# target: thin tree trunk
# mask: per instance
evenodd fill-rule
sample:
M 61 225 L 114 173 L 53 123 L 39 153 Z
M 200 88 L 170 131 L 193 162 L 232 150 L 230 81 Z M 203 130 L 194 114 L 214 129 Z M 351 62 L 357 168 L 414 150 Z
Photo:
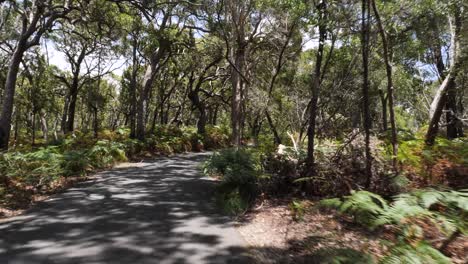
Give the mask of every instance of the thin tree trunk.
M 387 110 L 387 98 L 382 90 L 379 90 L 379 95 L 381 100 L 382 110 L 382 131 L 384 131 L 384 132 L 388 130 Z
M 307 131 L 308 141 L 308 149 L 306 162 L 308 171 L 313 174 L 315 161 L 314 152 L 315 132 L 316 124 L 317 108 L 318 102 L 321 83 L 322 70 L 322 66 L 324 51 L 325 42 L 327 37 L 327 2 L 323 0 L 317 7 L 319 12 L 319 44 L 316 56 L 315 68 L 313 74 L 313 80 L 311 84 L 312 99 L 311 100 L 309 115 L 309 126 Z
M 238 69 L 232 69 L 231 72 L 232 92 L 231 107 L 231 120 L 232 132 L 231 139 L 234 146 L 241 146 L 242 107 L 242 92 L 244 84 L 241 76 L 239 72 L 242 72 L 244 68 L 245 52 L 244 48 L 239 48 L 235 51 L 235 67 Z
M 33 111 L 32 116 L 31 128 L 32 136 L 32 140 L 31 145 L 34 146 L 35 144 L 36 128 L 36 115 L 35 111 Z
M 47 123 L 46 114 L 41 111 L 40 116 L 41 125 L 41 129 L 43 134 L 43 138 L 46 145 L 48 142 L 48 127 Z
M 391 129 L 392 154 L 392 162 L 395 173 L 397 173 L 398 168 L 397 165 L 398 145 L 397 136 L 397 132 L 394 109 L 393 82 L 391 59 L 392 56 L 389 52 L 389 45 L 385 30 L 379 13 L 376 5 L 375 0 L 370 0 L 372 3 L 373 10 L 376 18 L 380 36 L 381 36 L 383 47 L 383 55 L 385 64 L 387 79 L 387 96 L 389 109 Z
M 97 138 L 98 138 L 99 125 L 98 114 L 98 107 L 92 107 L 93 111 L 93 125 L 94 137 Z
M 274 143 L 278 145 L 283 143 L 282 142 L 281 137 L 279 135 L 271 117 L 268 110 L 265 110 L 265 115 L 266 117 L 271 130 L 273 132 L 274 138 Z
M 366 174 L 366 180 L 365 187 L 369 188 L 371 184 L 372 174 L 372 158 L 370 146 L 370 138 L 371 120 L 369 103 L 369 69 L 368 71 L 369 63 L 369 55 L 370 19 L 370 0 L 362 0 L 362 48 L 363 70 L 363 83 L 362 87 L 363 97 L 363 104 L 364 126 L 365 138 Z

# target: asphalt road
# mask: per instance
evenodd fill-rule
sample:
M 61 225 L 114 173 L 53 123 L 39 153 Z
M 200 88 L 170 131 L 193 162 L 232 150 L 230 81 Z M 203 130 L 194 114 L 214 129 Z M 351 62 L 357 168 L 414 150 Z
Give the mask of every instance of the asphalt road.
M 214 182 L 200 175 L 198 165 L 208 154 L 196 154 L 192 153 L 137 163 L 127 164 L 99 174 L 95 179 L 78 185 L 35 206 L 24 214 L 0 223 L 0 264 L 57 263 L 84 263 L 88 264 L 109 263 L 130 263 L 134 264 L 157 263 L 191 263 L 250 263 L 243 240 L 234 227 L 229 218 L 223 215 L 216 209 L 213 199 Z

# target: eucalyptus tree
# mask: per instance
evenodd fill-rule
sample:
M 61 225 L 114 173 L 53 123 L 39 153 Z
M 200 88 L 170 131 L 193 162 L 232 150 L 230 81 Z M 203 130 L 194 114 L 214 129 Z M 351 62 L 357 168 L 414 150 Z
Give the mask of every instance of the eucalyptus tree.
M 466 48 L 463 44 L 466 40 L 467 37 L 465 33 L 462 29 L 466 28 L 466 17 L 468 5 L 464 1 L 452 0 L 446 3 L 447 16 L 449 23 L 451 39 L 450 42 L 450 66 L 442 83 L 438 89 L 430 107 L 430 116 L 429 127 L 426 133 L 426 144 L 433 145 L 439 128 L 439 123 L 448 98 L 452 90 L 455 89 L 456 79 L 464 62 L 462 61 L 467 59 Z M 454 122 L 453 117 L 450 115 L 448 122 Z M 449 111 L 453 111 L 450 108 Z
M 327 0 L 320 0 L 317 4 L 317 9 L 318 17 L 317 21 L 318 27 L 318 46 L 316 54 L 316 58 L 314 70 L 312 74 L 312 78 L 311 89 L 312 97 L 310 105 L 309 121 L 308 132 L 308 149 L 307 153 L 308 153 L 306 162 L 309 168 L 313 168 L 315 163 L 314 154 L 314 149 L 316 121 L 317 109 L 320 88 L 322 81 L 323 64 L 324 56 L 324 49 L 328 34 L 328 21 L 329 17 L 328 10 L 328 6 L 329 4 Z
M 224 56 L 223 49 L 219 39 L 215 37 L 205 38 L 199 41 L 193 40 L 192 48 L 189 52 L 192 59 L 188 65 L 190 67 L 187 86 L 188 88 L 188 96 L 193 106 L 198 110 L 197 132 L 202 135 L 204 135 L 206 131 L 206 125 L 208 121 L 206 99 L 209 92 L 204 89 L 204 84 L 208 82 L 212 82 L 220 77 L 223 71 L 221 62 Z
M 374 13 L 382 43 L 383 55 L 385 65 L 387 80 L 387 94 L 391 128 L 392 155 L 392 159 L 393 167 L 394 171 L 397 172 L 397 159 L 398 151 L 397 130 L 395 118 L 394 103 L 394 97 L 393 92 L 394 88 L 393 79 L 393 71 L 391 61 L 392 56 L 389 44 L 387 33 L 385 29 L 379 12 L 375 0 L 370 0 L 371 2 L 372 9 Z M 386 118 L 386 112 L 382 114 L 385 115 L 384 121 Z M 386 121 L 385 120 L 384 128 L 386 127 Z M 384 99 L 383 104 L 386 103 Z M 383 108 L 386 109 L 386 107 Z
M 369 107 L 370 103 L 369 88 L 369 62 L 370 40 L 370 34 L 371 36 L 370 28 L 371 18 L 370 11 L 371 13 L 370 6 L 371 8 L 370 0 L 362 0 L 361 21 L 362 25 L 361 34 L 362 55 L 363 71 L 363 81 L 362 85 L 363 101 L 363 121 L 365 137 L 366 174 L 366 188 L 369 188 L 371 184 L 372 174 L 372 156 L 370 146 L 370 135 L 372 126 L 372 122 L 371 115 Z
M 138 10 L 126 8 L 128 9 L 124 12 L 127 14 L 127 22 L 124 26 L 124 31 L 125 33 L 122 40 L 122 44 L 126 47 L 124 50 L 124 55 L 131 58 L 130 65 L 124 74 L 123 79 L 125 91 L 128 92 L 127 104 L 128 108 L 126 112 L 127 119 L 130 124 L 130 138 L 136 138 L 136 120 L 137 98 L 138 92 L 141 82 L 142 81 L 138 79 L 142 76 L 141 71 L 144 61 L 143 57 L 141 54 L 145 40 L 144 31 L 145 30 L 142 19 Z
M 262 13 L 255 9 L 257 1 L 253 0 L 243 1 L 226 0 L 217 2 L 215 8 L 216 33 L 225 41 L 226 51 L 225 57 L 230 66 L 231 98 L 231 127 L 232 131 L 231 140 L 233 145 L 238 146 L 241 144 L 242 132 L 244 116 L 243 109 L 249 83 L 250 85 L 248 66 L 251 45 L 258 36 L 263 17 Z
M 63 82 L 68 89 L 64 106 L 62 122 L 62 129 L 64 133 L 74 132 L 75 114 L 78 94 L 85 84 L 95 79 L 99 79 L 113 69 L 109 66 L 106 72 L 104 65 L 111 60 L 110 56 L 113 54 L 115 44 L 113 42 L 120 33 L 119 17 L 112 5 L 102 1 L 97 0 L 89 3 L 87 9 L 71 17 L 74 23 L 62 23 L 55 32 L 54 39 L 57 50 L 63 53 L 69 65 L 71 75 L 71 79 L 66 76 L 57 76 L 58 79 Z M 106 55 L 107 60 L 103 60 L 103 55 Z
M 10 0 L 1 2 L 1 7 L 10 9 L 15 15 L 11 16 L 18 20 L 15 23 L 15 27 L 10 28 L 10 33 L 8 37 L 8 43 L 11 47 L 12 52 L 9 58 L 8 68 L 5 83 L 3 101 L 0 116 L 0 149 L 7 149 L 9 142 L 12 116 L 17 78 L 23 56 L 25 52 L 31 48 L 40 44 L 40 41 L 44 34 L 51 30 L 57 21 L 64 18 L 77 7 L 77 1 L 72 0 L 54 1 L 30 0 Z

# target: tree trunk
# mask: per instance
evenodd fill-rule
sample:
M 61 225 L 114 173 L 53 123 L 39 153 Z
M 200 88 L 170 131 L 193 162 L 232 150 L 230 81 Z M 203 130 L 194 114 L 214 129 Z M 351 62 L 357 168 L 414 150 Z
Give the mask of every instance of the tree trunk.
M 63 134 L 65 134 L 67 130 L 67 124 L 68 110 L 70 98 L 70 95 L 68 94 L 65 99 L 64 101 L 64 105 L 63 110 L 61 121 L 61 129 Z
M 130 111 L 129 115 L 130 127 L 130 138 L 136 138 L 136 122 L 137 94 L 137 79 L 138 71 L 137 62 L 138 64 L 137 46 L 138 44 L 136 39 L 134 38 L 132 53 L 133 62 L 132 65 L 132 72 L 129 90 L 130 94 Z
M 371 184 L 372 174 L 372 158 L 370 146 L 370 138 L 371 120 L 369 103 L 369 72 L 368 68 L 369 64 L 369 55 L 370 19 L 370 0 L 362 0 L 362 12 L 361 16 L 362 20 L 362 49 L 363 71 L 363 83 L 362 87 L 363 97 L 363 111 L 364 121 L 365 143 L 366 169 L 365 167 L 366 175 L 366 180 L 365 187 L 369 188 Z
M 322 65 L 324 50 L 325 43 L 327 35 L 327 2 L 323 0 L 317 7 L 319 12 L 319 44 L 316 56 L 315 68 L 313 73 L 311 87 L 312 98 L 311 101 L 309 115 L 309 126 L 307 131 L 308 141 L 308 149 L 306 162 L 309 173 L 313 173 L 315 161 L 314 154 L 315 131 L 316 125 L 317 108 L 318 102 L 321 83 L 322 69 Z
M 461 10 L 458 8 L 453 8 L 453 14 L 449 15 L 450 28 L 451 34 L 451 62 L 449 71 L 443 82 L 437 91 L 430 108 L 430 118 L 429 127 L 426 133 L 425 140 L 426 144 L 430 146 L 434 144 L 439 128 L 439 122 L 443 112 L 443 109 L 447 101 L 447 92 L 454 88 L 456 79 L 460 65 L 460 48 L 461 50 L 460 41 L 460 35 L 462 24 Z
M 234 146 L 241 146 L 242 112 L 242 93 L 244 82 L 240 73 L 242 73 L 244 68 L 245 58 L 245 51 L 243 47 L 239 47 L 235 52 L 235 63 L 231 70 L 232 95 L 231 102 L 231 122 L 232 130 L 231 141 Z
M 47 123 L 46 114 L 42 112 L 40 113 L 41 129 L 43 134 L 43 138 L 46 145 L 48 142 L 48 127 Z
M 65 133 L 69 133 L 74 131 L 75 114 L 76 110 L 76 104 L 78 95 L 79 83 L 79 66 L 78 68 L 78 72 L 74 73 L 73 80 L 70 89 L 70 93 L 69 97 L 70 101 L 69 102 L 67 114 L 68 114 L 67 119 L 67 121 Z
M 14 136 L 14 146 L 16 147 L 18 140 L 19 132 L 19 128 L 20 114 L 19 110 L 17 110 L 15 115 L 16 115 L 15 119 Z
M 389 45 L 388 41 L 381 18 L 376 5 L 375 0 L 369 0 L 373 2 L 372 3 L 373 10 L 376 18 L 380 36 L 381 36 L 383 47 L 383 55 L 385 64 L 387 80 L 387 94 L 389 110 L 390 117 L 391 131 L 392 153 L 392 164 L 394 170 L 396 174 L 398 169 L 397 166 L 398 145 L 397 136 L 397 132 L 394 109 L 393 82 L 391 59 L 392 56 L 389 52 Z M 385 113 L 386 116 L 386 110 Z
M 94 137 L 97 138 L 98 138 L 99 125 L 98 114 L 98 107 L 92 107 L 93 111 L 93 125 Z
M 31 128 L 32 136 L 32 140 L 31 145 L 34 146 L 35 144 L 36 127 L 36 115 L 35 111 L 33 111 L 32 116 Z
M 20 40 L 14 52 L 9 65 L 5 84 L 2 109 L 0 119 L 0 149 L 4 150 L 8 149 L 10 133 L 11 125 L 11 121 L 13 109 L 16 84 L 19 68 L 25 49 L 26 42 L 24 40 Z
M 211 124 L 214 126 L 218 125 L 217 124 L 218 113 L 219 109 L 219 105 L 216 105 L 214 109 L 214 112 L 213 112 Z
M 459 133 L 459 128 L 457 115 L 458 111 L 456 101 L 457 103 L 456 83 L 455 81 L 454 85 L 450 86 L 447 91 L 446 96 L 447 97 L 445 107 L 446 114 L 447 132 L 447 138 L 449 139 L 453 139 L 457 138 L 461 136 L 461 133 Z
M 265 110 L 265 114 L 269 125 L 272 132 L 273 132 L 274 138 L 274 143 L 277 145 L 282 144 L 282 141 L 280 136 L 279 135 L 271 117 L 268 111 L 269 110 Z
M 387 110 L 387 98 L 382 90 L 379 90 L 379 95 L 381 100 L 382 110 L 382 131 L 384 131 L 384 132 L 388 130 Z

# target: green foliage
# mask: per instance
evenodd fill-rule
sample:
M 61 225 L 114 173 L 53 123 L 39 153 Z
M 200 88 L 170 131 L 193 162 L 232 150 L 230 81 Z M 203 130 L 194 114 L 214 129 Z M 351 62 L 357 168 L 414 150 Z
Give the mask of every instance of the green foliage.
M 62 166 L 64 170 L 64 176 L 68 176 L 77 175 L 81 176 L 85 175 L 87 171 L 91 169 L 90 164 L 89 158 L 86 154 L 86 151 L 80 150 L 76 150 L 78 151 L 69 151 L 64 154 L 63 163 L 62 161 Z
M 228 185 L 222 184 L 218 189 L 216 195 L 216 200 L 219 207 L 225 212 L 232 215 L 238 215 L 243 213 L 247 210 L 249 206 L 249 202 L 241 196 L 239 188 L 232 188 Z
M 204 147 L 207 149 L 213 149 L 224 148 L 228 146 L 229 144 L 229 131 L 228 131 L 224 128 L 217 126 L 207 126 L 206 128 L 206 132 L 203 138 L 204 143 Z
M 357 222 L 369 227 L 372 229 L 376 227 L 376 221 L 388 208 L 388 204 L 383 198 L 376 194 L 369 192 L 365 191 L 361 191 L 355 192 L 353 191 L 350 196 L 346 196 L 344 202 L 340 205 L 339 209 L 341 212 L 348 213 L 354 216 L 354 217 Z
M 289 208 L 293 215 L 293 219 L 296 221 L 302 221 L 304 217 L 305 212 L 307 208 L 307 204 L 297 200 L 293 200 L 289 205 Z
M 426 167 L 434 164 L 441 159 L 445 159 L 455 164 L 468 164 L 468 141 L 466 138 L 462 138 L 454 140 L 449 140 L 442 138 L 437 138 L 433 147 L 427 147 L 424 142 L 423 138 L 418 137 L 418 138 L 400 142 L 399 147 L 398 159 L 403 165 L 413 167 L 421 175 L 427 175 Z
M 103 168 L 112 165 L 117 162 L 122 161 L 126 161 L 127 159 L 124 149 L 124 145 L 120 143 L 111 142 L 107 140 L 100 140 L 86 153 L 89 158 L 90 163 L 92 167 L 99 168 Z
M 405 263 L 412 264 L 439 263 L 438 264 L 452 263 L 449 258 L 444 255 L 439 251 L 430 245 L 423 241 L 421 241 L 414 245 L 402 242 L 393 247 L 390 251 L 388 255 L 383 258 L 380 263 L 383 264 L 401 264 Z
M 204 174 L 220 176 L 222 181 L 219 190 L 222 194 L 221 197 L 225 198 L 234 193 L 238 193 L 243 202 L 242 204 L 248 204 L 254 199 L 256 191 L 256 184 L 263 171 L 260 157 L 258 153 L 248 149 L 241 148 L 237 149 L 225 149 L 212 155 L 204 164 Z
M 308 257 L 307 258 L 308 263 L 313 263 L 334 264 L 370 264 L 375 263 L 372 258 L 372 257 L 362 252 L 360 252 L 350 248 L 323 248 L 313 252 L 312 256 Z
M 55 179 L 63 173 L 63 168 L 61 167 L 61 163 L 63 156 L 60 152 L 59 147 L 51 146 L 46 148 L 41 148 L 37 151 L 26 153 L 17 152 L 17 153 L 5 153 L 1 161 L 5 170 L 4 172 L 6 176 L 16 181 L 24 182 L 23 184 L 36 186 L 37 185 L 45 184 Z
M 384 225 L 392 224 L 400 227 L 400 242 L 391 249 L 389 255 L 383 259 L 382 263 L 450 263 L 447 257 L 432 247 L 423 240 L 424 236 L 423 231 L 419 226 L 415 225 L 413 220 L 420 219 L 429 220 L 444 233 L 448 236 L 458 231 L 465 235 L 467 231 L 467 217 L 468 191 L 440 191 L 432 189 L 426 189 L 398 195 L 394 197 L 393 202 L 389 205 L 381 196 L 365 191 L 353 192 L 352 195 L 346 197 L 342 200 L 336 198 L 323 200 L 319 204 L 324 207 L 339 209 L 340 212 L 353 215 L 356 222 L 371 229 Z

